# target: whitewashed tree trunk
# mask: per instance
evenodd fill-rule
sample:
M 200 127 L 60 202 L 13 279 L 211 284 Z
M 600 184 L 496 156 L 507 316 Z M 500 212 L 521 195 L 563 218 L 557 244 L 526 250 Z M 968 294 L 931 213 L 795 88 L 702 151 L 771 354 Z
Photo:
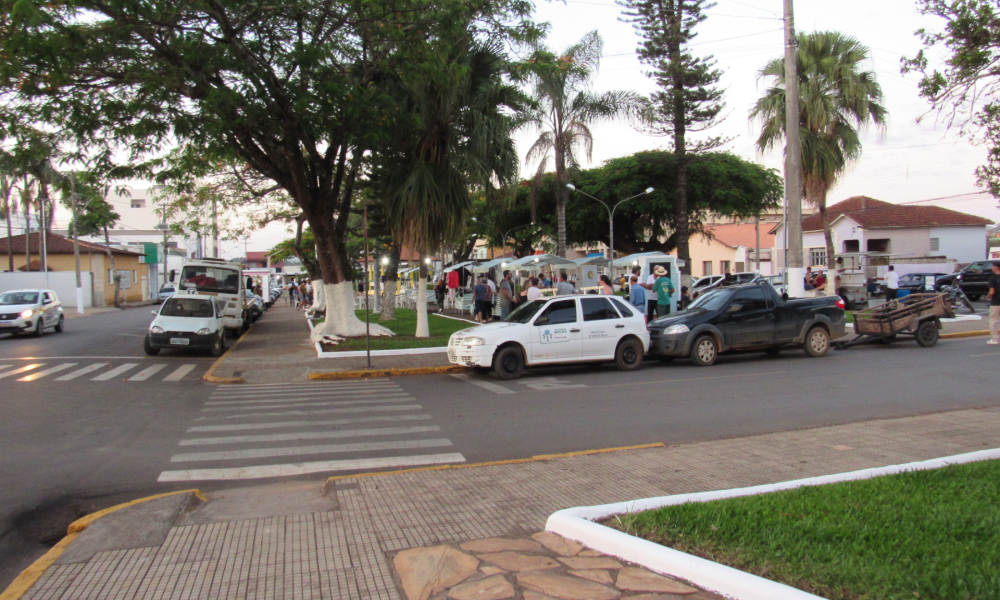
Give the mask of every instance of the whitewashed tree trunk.
M 381 305 L 381 312 L 380 321 L 385 321 L 394 319 L 394 312 L 396 304 L 396 291 L 397 281 L 394 279 L 388 279 L 383 286 L 383 295 Z
M 311 307 L 310 308 L 313 312 L 325 310 L 326 305 L 325 298 L 326 297 L 324 283 L 321 279 L 315 279 L 311 281 L 314 299 Z
M 360 337 L 366 334 L 366 323 L 356 317 L 354 306 L 354 291 L 352 282 L 348 281 L 336 284 L 323 284 L 327 309 L 325 321 L 313 330 L 311 337 L 312 343 L 319 342 L 335 343 L 347 337 Z M 375 323 L 370 323 L 370 332 L 371 336 L 390 336 L 395 335 L 392 331 Z
M 417 314 L 417 321 L 415 337 L 420 338 L 425 338 L 429 337 L 429 328 L 427 306 L 427 279 L 425 276 L 419 278 L 418 282 L 416 314 Z

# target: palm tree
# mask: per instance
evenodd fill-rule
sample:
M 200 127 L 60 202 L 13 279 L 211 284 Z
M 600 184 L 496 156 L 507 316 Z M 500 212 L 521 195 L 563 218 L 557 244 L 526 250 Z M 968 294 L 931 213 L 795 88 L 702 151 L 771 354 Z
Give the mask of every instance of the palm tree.
M 589 92 L 590 81 L 598 69 L 603 48 L 602 40 L 597 31 L 593 31 L 558 55 L 545 48 L 537 49 L 523 67 L 533 86 L 533 96 L 536 104 L 529 112 L 525 120 L 542 133 L 526 154 L 526 163 L 539 162 L 535 179 L 537 188 L 546 169 L 551 151 L 556 170 L 557 254 L 564 258 L 566 253 L 566 225 L 565 210 L 569 195 L 570 172 L 579 166 L 580 153 L 591 161 L 594 140 L 589 126 L 601 121 L 636 117 L 641 112 L 642 102 L 640 96 L 631 91 L 613 91 L 596 94 Z
M 827 194 L 851 162 L 860 158 L 862 148 L 858 130 L 872 124 L 883 132 L 888 115 L 883 103 L 882 91 L 872 71 L 863 70 L 862 64 L 869 59 L 869 50 L 857 40 L 837 32 L 818 32 L 799 36 L 797 57 L 800 105 L 800 131 L 802 143 L 802 191 L 807 201 L 820 209 L 827 248 L 827 261 L 832 273 L 835 269 L 835 253 L 826 204 Z M 751 120 L 760 118 L 762 129 L 756 144 L 761 153 L 781 144 L 785 131 L 785 72 L 783 59 L 772 59 L 761 71 L 760 78 L 770 78 L 773 84 L 757 102 L 750 114 Z
M 454 240 L 464 232 L 472 206 L 470 187 L 509 183 L 517 175 L 517 153 L 510 135 L 516 123 L 513 115 L 523 110 L 527 100 L 517 88 L 502 81 L 508 64 L 499 47 L 489 43 L 479 44 L 466 40 L 441 45 L 442 54 L 432 70 L 413 73 L 413 78 L 401 86 L 403 116 L 396 135 L 379 155 L 373 178 L 384 202 L 385 219 L 396 240 L 420 253 L 421 262 L 417 302 L 417 337 L 428 337 L 426 290 L 427 268 L 424 254 L 443 240 Z

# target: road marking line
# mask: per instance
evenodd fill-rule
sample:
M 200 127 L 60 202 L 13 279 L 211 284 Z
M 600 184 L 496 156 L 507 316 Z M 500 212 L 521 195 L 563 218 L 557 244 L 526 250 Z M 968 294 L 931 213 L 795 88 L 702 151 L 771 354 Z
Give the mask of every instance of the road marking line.
M 93 381 L 106 381 L 120 375 L 137 366 L 137 363 L 126 363 L 109 371 L 90 379 Z
M 373 412 L 422 410 L 422 406 L 418 404 L 414 405 L 376 406 L 375 407 L 367 406 L 347 408 L 340 408 L 316 410 L 300 410 L 252 413 L 233 414 L 225 415 L 213 415 L 197 417 L 195 420 L 222 419 L 241 419 L 253 417 L 283 416 L 290 415 L 300 416 L 326 414 L 343 414 Z
M 56 378 L 55 381 L 68 381 L 74 379 L 83 375 L 91 373 L 106 366 L 109 366 L 110 363 L 95 363 L 83 368 L 63 376 Z
M 392 427 L 369 429 L 315 432 L 305 432 L 285 434 L 253 435 L 207 438 L 186 439 L 179 442 L 180 446 L 231 444 L 236 443 L 267 442 L 303 440 L 310 439 L 327 439 L 370 436 L 393 435 L 434 432 L 440 431 L 440 426 L 414 426 L 410 427 Z
M 265 389 L 274 388 L 305 387 L 332 386 L 342 385 L 355 384 L 358 381 L 347 381 L 343 382 L 333 382 L 311 383 L 287 384 L 262 384 L 242 385 L 240 389 Z M 366 380 L 368 383 L 392 381 L 387 378 L 377 378 Z
M 198 365 L 188 364 L 180 367 L 173 372 L 169 375 L 164 378 L 163 381 L 167 381 L 174 382 L 179 381 L 186 375 L 196 368 Z
M 212 394 L 211 401 L 223 401 L 233 399 L 256 399 L 287 398 L 363 394 L 386 393 L 395 392 L 404 393 L 402 389 L 396 386 L 378 387 L 340 388 L 329 390 L 305 390 L 289 392 L 281 392 L 275 391 L 263 393 L 245 393 L 241 392 L 221 394 Z
M 991 353 L 977 354 L 970 355 L 970 357 L 974 357 L 993 356 L 1000 356 L 1000 352 L 989 352 Z
M 567 389 L 574 388 L 591 387 L 586 384 L 572 384 L 567 380 L 554 377 L 546 377 L 542 378 L 529 379 L 515 382 L 521 385 L 537 390 Z
M 0 365 L 0 370 L 6 369 L 11 367 L 14 365 Z
M 495 393 L 503 395 L 510 394 L 516 394 L 516 391 L 490 382 L 482 381 L 464 373 L 457 374 L 453 374 L 450 376 Z
M 414 401 L 413 397 L 405 396 L 399 396 L 399 397 L 370 400 L 315 401 L 281 404 L 268 404 L 248 406 L 243 405 L 203 408 L 201 412 L 208 412 L 248 410 L 275 409 L 302 407 L 335 406 L 340 406 L 364 404 L 375 404 L 409 402 Z
M 430 415 L 393 415 L 389 416 L 379 416 L 312 421 L 293 421 L 269 423 L 224 425 L 198 426 L 188 428 L 186 433 L 197 433 L 231 431 L 262 430 L 278 428 L 329 425 L 346 425 L 360 423 L 381 422 L 416 421 L 432 419 Z
M 326 394 L 314 396 L 310 395 L 306 396 L 290 398 L 254 399 L 236 400 L 227 400 L 221 401 L 211 400 L 205 403 L 206 406 L 226 406 L 252 404 L 284 403 L 293 402 L 312 401 L 331 400 L 341 397 L 347 398 L 362 397 L 411 397 L 407 393 L 401 391 L 395 392 L 360 393 L 354 392 L 349 394 L 337 395 Z
M 465 462 L 465 457 L 459 453 L 339 460 L 233 468 L 163 471 L 158 478 L 158 482 L 209 480 L 235 480 L 280 477 L 321 472 L 354 471 L 378 468 L 403 467 Z
M 398 389 L 398 385 L 394 382 L 359 382 L 355 380 L 350 380 L 336 385 L 331 385 L 322 383 L 266 389 L 249 389 L 241 385 L 237 388 L 218 388 L 213 392 L 213 396 L 236 395 L 256 395 L 260 396 L 282 394 L 334 392 L 343 390 L 364 389 Z
M 44 365 L 44 363 L 36 363 L 19 368 L 12 371 L 9 371 L 0 375 L 0 379 L 2 379 L 24 372 L 35 369 Z
M 226 460 L 238 460 L 335 453 L 417 449 L 422 448 L 432 448 L 452 446 L 452 442 L 446 438 L 387 442 L 371 442 L 278 448 L 178 454 L 171 458 L 169 462 L 188 462 Z
M 159 364 L 148 367 L 128 379 L 128 381 L 144 381 L 156 373 L 168 366 L 168 364 Z
M 50 374 L 62 371 L 77 365 L 79 363 L 65 363 L 42 371 L 36 372 L 17 380 L 21 382 L 28 382 L 36 380 L 46 376 Z

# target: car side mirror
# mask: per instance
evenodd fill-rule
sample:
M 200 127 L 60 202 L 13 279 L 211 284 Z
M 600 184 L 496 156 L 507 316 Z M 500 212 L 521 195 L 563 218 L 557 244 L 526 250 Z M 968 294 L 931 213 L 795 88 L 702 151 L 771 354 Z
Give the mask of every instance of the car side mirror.
M 729 307 L 726 312 L 729 314 L 739 312 L 744 307 L 740 304 L 738 303 L 734 303 L 729 306 Z
M 169 281 L 174 283 L 176 275 L 176 270 L 171 270 L 169 273 Z
M 47 305 L 52 303 L 53 301 L 50 299 L 44 299 L 43 301 L 43 305 Z
M 537 326 L 544 325 L 549 323 L 549 318 L 545 316 L 540 316 L 535 322 L 536 327 Z

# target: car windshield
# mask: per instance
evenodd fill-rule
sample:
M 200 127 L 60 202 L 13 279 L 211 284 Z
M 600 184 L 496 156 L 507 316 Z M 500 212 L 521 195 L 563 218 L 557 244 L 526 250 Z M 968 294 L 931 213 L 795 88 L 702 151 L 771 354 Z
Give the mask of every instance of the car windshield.
M 238 270 L 203 266 L 190 265 L 182 268 L 180 284 L 182 288 L 194 288 L 199 291 L 238 294 L 240 276 Z
M 0 295 L 0 305 L 13 305 L 36 304 L 38 301 L 39 294 L 36 292 L 8 292 Z
M 701 296 L 687 307 L 693 309 L 698 308 L 711 311 L 712 310 L 720 310 L 723 306 L 733 294 L 733 290 L 724 288 L 710 291 Z
M 542 307 L 546 304 L 547 300 L 535 300 L 521 306 L 514 311 L 507 317 L 506 322 L 520 323 L 524 324 L 529 322 L 539 311 Z
M 172 297 L 164 302 L 164 304 L 159 314 L 162 316 L 185 317 L 210 318 L 214 316 L 212 305 L 212 301 L 208 299 L 184 298 Z

